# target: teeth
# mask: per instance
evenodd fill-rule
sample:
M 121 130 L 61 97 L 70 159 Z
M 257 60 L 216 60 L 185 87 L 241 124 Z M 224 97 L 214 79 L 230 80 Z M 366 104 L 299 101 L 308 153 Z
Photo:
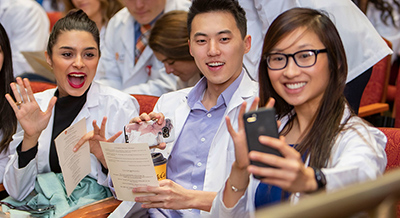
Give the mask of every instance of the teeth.
M 296 83 L 286 84 L 286 87 L 290 89 L 297 89 L 302 87 L 306 85 L 306 82 L 302 82 L 300 83 Z
M 220 62 L 214 62 L 212 63 L 208 63 L 208 65 L 214 67 L 221 66 L 224 64 Z
M 84 77 L 84 74 L 69 74 L 69 76 L 78 77 Z

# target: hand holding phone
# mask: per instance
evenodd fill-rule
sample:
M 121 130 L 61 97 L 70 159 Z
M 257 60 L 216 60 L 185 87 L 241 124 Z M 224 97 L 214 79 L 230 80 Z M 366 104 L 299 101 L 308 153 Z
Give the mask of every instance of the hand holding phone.
M 272 137 L 279 138 L 279 132 L 278 134 L 277 124 L 275 116 L 275 108 L 263 108 L 258 110 L 248 112 L 243 115 L 244 122 L 247 141 L 249 151 L 257 151 L 272 154 L 279 156 L 282 156 L 280 152 L 277 150 L 268 146 L 264 145 L 259 142 L 259 136 L 263 135 Z M 250 163 L 257 166 L 262 167 L 272 167 L 268 165 L 260 162 L 251 161 Z M 261 179 L 261 177 L 253 175 L 256 179 Z
M 124 129 L 125 135 L 125 141 L 128 143 L 147 143 L 150 147 L 155 146 L 163 142 L 168 143 L 174 141 L 174 128 L 173 124 L 172 119 L 166 117 L 161 125 L 154 121 L 144 121 L 141 123 L 133 123 L 126 125 Z

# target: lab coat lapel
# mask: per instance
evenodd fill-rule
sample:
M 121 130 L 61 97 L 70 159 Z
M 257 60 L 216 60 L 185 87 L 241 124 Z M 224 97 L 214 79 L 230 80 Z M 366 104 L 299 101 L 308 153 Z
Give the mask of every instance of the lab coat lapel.
M 125 23 L 124 27 L 121 32 L 121 39 L 124 45 L 125 55 L 124 60 L 125 58 L 125 65 L 129 65 L 129 69 L 132 69 L 134 64 L 134 51 L 135 47 L 134 42 L 135 37 L 134 28 L 134 22 L 135 22 L 131 15 L 123 21 Z
M 181 132 L 184 124 L 185 124 L 186 120 L 187 119 L 190 112 L 190 108 L 187 103 L 187 99 L 185 98 L 181 100 L 183 101 L 182 102 L 178 107 L 175 112 L 175 124 L 176 128 L 175 135 L 176 138 L 174 139 L 178 139 L 177 138 Z
M 153 53 L 150 47 L 148 46 L 146 46 L 137 62 L 135 66 L 133 67 L 135 68 L 134 71 L 139 71 L 139 69 L 144 69 L 144 65 L 148 62 L 148 60 L 151 56 Z

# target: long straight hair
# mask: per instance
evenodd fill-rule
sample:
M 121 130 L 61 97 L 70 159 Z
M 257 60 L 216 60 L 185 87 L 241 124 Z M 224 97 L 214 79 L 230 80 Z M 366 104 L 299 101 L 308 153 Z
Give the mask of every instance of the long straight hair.
M 14 99 L 14 95 L 10 87 L 10 83 L 15 81 L 13 73 L 12 60 L 11 49 L 9 39 L 5 30 L 0 22 L 0 46 L 4 57 L 2 66 L 0 72 L 1 77 L 0 86 L 1 84 L 0 95 L 2 96 L 0 99 L 0 131 L 2 132 L 3 136 L 0 142 L 0 153 L 7 149 L 9 144 L 12 140 L 12 135 L 16 132 L 17 126 L 17 119 L 13 110 L 8 102 L 4 96 L 8 92 Z
M 265 37 L 262 53 L 263 58 L 259 66 L 260 96 L 260 106 L 265 105 L 270 96 L 276 100 L 275 106 L 277 113 L 279 119 L 285 116 L 289 116 L 289 119 L 287 131 L 280 133 L 285 136 L 292 128 L 293 120 L 296 115 L 292 115 L 293 105 L 288 104 L 285 100 L 276 93 L 271 84 L 268 74 L 268 69 L 265 59 L 266 55 L 274 48 L 274 46 L 291 33 L 299 28 L 305 28 L 305 31 L 310 31 L 316 34 L 327 49 L 328 61 L 330 74 L 329 78 L 329 82 L 319 106 L 317 112 L 314 116 L 312 121 L 305 132 L 296 148 L 302 155 L 306 153 L 310 154 L 310 166 L 321 168 L 326 166 L 329 159 L 334 140 L 343 127 L 340 123 L 345 108 L 346 102 L 343 92 L 347 75 L 347 63 L 344 48 L 338 32 L 334 25 L 327 15 L 319 11 L 306 8 L 294 8 L 283 13 L 272 23 Z

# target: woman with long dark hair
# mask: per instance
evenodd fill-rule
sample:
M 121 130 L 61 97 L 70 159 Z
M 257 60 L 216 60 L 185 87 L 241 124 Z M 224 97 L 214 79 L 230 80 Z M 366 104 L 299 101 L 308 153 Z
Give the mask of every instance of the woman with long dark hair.
M 260 94 L 259 106 L 275 107 L 278 119 L 281 124 L 279 129 L 280 139 L 263 136 L 259 137 L 260 143 L 278 150 L 282 156 L 252 151 L 248 154 L 243 120 L 239 119 L 239 129 L 235 131 L 227 118 L 228 129 L 234 141 L 236 161 L 232 164 L 232 170 L 223 190 L 221 190 L 214 201 L 212 213 L 222 217 L 248 217 L 257 207 L 285 200 L 285 192 L 289 192 L 289 200 L 294 203 L 308 194 L 320 190 L 330 192 L 350 185 L 377 178 L 384 172 L 387 162 L 385 153 L 386 137 L 382 132 L 366 123 L 353 113 L 343 94 L 347 73 L 346 55 L 339 35 L 332 21 L 323 13 L 309 8 L 294 8 L 283 13 L 272 23 L 265 37 L 259 70 Z M 264 163 L 273 167 L 258 167 L 250 164 L 250 160 Z M 272 197 L 275 187 L 282 189 L 277 196 Z M 263 178 L 259 180 L 248 176 L 251 174 Z M 244 103 L 239 118 L 244 113 L 246 107 Z M 257 100 L 252 104 L 252 109 L 256 108 Z

